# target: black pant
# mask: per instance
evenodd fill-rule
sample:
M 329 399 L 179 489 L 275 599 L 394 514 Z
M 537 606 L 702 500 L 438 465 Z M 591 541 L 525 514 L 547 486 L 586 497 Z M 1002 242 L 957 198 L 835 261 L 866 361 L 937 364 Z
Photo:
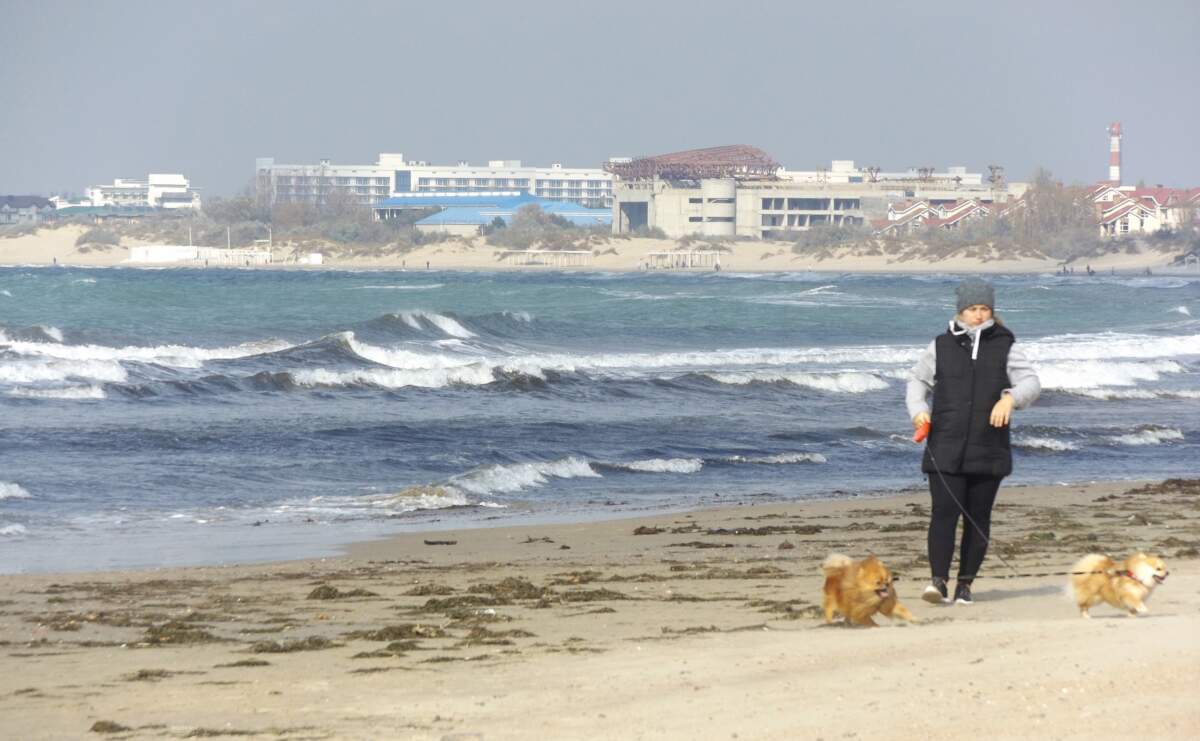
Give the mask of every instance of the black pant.
M 928 534 L 928 554 L 933 577 L 948 579 L 953 552 L 956 529 L 963 507 L 970 518 L 963 523 L 963 534 L 960 548 L 958 580 L 969 582 L 976 576 L 986 554 L 992 508 L 1003 477 L 965 474 L 929 475 L 932 504 L 931 519 Z

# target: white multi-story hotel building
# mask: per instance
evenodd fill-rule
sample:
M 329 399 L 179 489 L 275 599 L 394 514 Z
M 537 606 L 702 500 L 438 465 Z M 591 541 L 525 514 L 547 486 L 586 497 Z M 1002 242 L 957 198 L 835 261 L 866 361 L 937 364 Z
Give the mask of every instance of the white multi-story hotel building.
M 401 193 L 521 191 L 552 200 L 574 202 L 592 208 L 609 208 L 612 204 L 612 176 L 600 168 L 569 168 L 557 163 L 544 167 L 525 166 L 520 160 L 491 160 L 485 165 L 473 165 L 463 161 L 453 165 L 433 165 L 423 161 L 407 161 L 402 154 L 383 153 L 375 165 L 336 165 L 325 159 L 316 165 L 288 165 L 275 163 L 273 158 L 256 159 L 256 186 L 260 197 L 271 203 L 290 202 L 322 203 L 335 193 L 344 194 L 367 206 Z
M 188 208 L 199 209 L 201 204 L 199 194 L 191 188 L 188 179 L 180 174 L 151 173 L 145 181 L 122 179 L 115 179 L 112 184 L 89 187 L 86 192 L 88 205 L 95 207 L 145 207 L 171 209 Z

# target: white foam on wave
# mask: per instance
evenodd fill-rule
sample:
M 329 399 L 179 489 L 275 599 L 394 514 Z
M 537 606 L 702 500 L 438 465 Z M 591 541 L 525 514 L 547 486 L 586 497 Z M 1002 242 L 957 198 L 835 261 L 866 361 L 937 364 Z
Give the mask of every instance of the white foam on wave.
M 865 393 L 889 388 L 889 383 L 870 373 L 852 372 L 829 374 L 754 372 L 748 373 L 725 373 L 705 374 L 710 378 L 723 384 L 743 385 L 754 383 L 784 382 L 807 388 L 833 393 Z
M 593 370 L 624 370 L 633 371 L 670 369 L 687 370 L 713 370 L 723 368 L 763 366 L 771 367 L 806 364 L 837 364 L 859 362 L 898 363 L 915 361 L 919 353 L 917 348 L 878 346 L 815 348 L 750 348 L 733 350 L 651 353 L 606 353 L 587 355 L 561 354 L 534 354 L 503 360 L 506 370 L 528 372 L 532 369 L 553 370 L 570 372 Z
M 404 370 L 420 370 L 457 368 L 481 364 L 482 359 L 478 358 L 414 352 L 402 349 L 381 347 L 358 340 L 352 332 L 344 332 L 343 338 L 354 353 L 363 358 L 381 365 Z M 445 340 L 440 342 L 458 342 L 458 340 Z
M 1062 335 L 1048 337 L 1021 343 L 1031 361 L 1037 362 L 1081 360 L 1143 359 L 1169 358 L 1192 355 L 1200 355 L 1200 335 L 1158 336 L 1107 332 L 1082 335 Z
M 1136 400 L 1195 400 L 1200 399 L 1200 390 L 1192 389 L 1147 389 L 1127 388 L 1121 389 L 1099 388 L 1097 389 L 1085 389 L 1071 390 L 1071 394 L 1107 401 Z
M 427 322 L 448 336 L 464 339 L 475 337 L 475 334 L 463 326 L 456 320 L 441 314 L 421 311 L 406 311 L 398 314 L 399 318 L 412 328 L 424 331 L 421 321 Z
M 727 461 L 735 463 L 744 463 L 770 465 L 815 464 L 823 464 L 827 462 L 827 458 L 823 455 L 818 453 L 797 453 L 784 453 L 762 456 L 742 456 L 738 455 L 727 457 Z
M 544 486 L 550 478 L 596 478 L 601 477 L 586 460 L 572 456 L 554 461 L 491 465 L 485 466 L 451 478 L 448 482 L 449 486 L 482 496 L 494 493 L 509 493 Z
M 1021 448 L 1036 450 L 1041 450 L 1055 452 L 1063 452 L 1077 450 L 1078 446 L 1072 442 L 1059 440 L 1054 438 L 1031 436 L 1029 437 L 1019 437 L 1014 440 L 1014 445 Z
M 107 398 L 103 388 L 93 385 L 89 386 L 73 386 L 58 388 L 16 388 L 9 391 L 10 396 L 22 398 L 76 400 L 101 400 Z
M 386 516 L 424 510 L 434 510 L 469 506 L 473 504 L 463 491 L 452 487 L 418 486 L 395 492 L 348 497 L 316 496 L 302 504 L 289 503 L 278 506 L 275 511 L 279 514 L 297 513 L 336 516 L 358 515 L 371 517 Z M 481 506 L 499 506 L 481 502 Z
M 369 285 L 353 287 L 351 290 L 431 290 L 444 287 L 443 283 L 437 283 L 433 284 L 394 285 Z
M 11 482 L 6 482 L 0 481 L 0 500 L 11 499 L 27 499 L 31 497 L 28 491 L 18 484 Z
M 374 386 L 393 389 L 406 387 L 439 388 L 455 385 L 479 386 L 493 382 L 495 377 L 491 367 L 482 364 L 451 368 L 431 368 L 406 370 L 394 369 L 361 369 L 342 371 L 319 369 L 306 369 L 291 371 L 292 378 L 298 385 L 312 387 Z
M 74 378 L 91 380 L 97 382 L 124 382 L 129 375 L 118 362 L 101 360 L 32 360 L 24 360 L 0 364 L 0 383 L 21 384 L 62 382 Z
M 1187 316 L 1192 316 L 1192 315 L 1188 307 L 1184 305 L 1180 305 L 1171 310 L 1172 312 L 1181 314 Z
M 703 467 L 703 460 L 698 458 L 673 458 L 667 459 L 656 458 L 627 463 L 613 464 L 614 466 L 636 472 L 659 473 L 688 474 L 699 472 Z
M 65 340 L 61 329 L 48 325 L 36 325 L 41 331 L 56 342 L 61 343 Z
M 23 525 L 17 524 L 6 525 L 0 526 L 0 536 L 17 536 L 26 534 L 27 530 Z
M 1186 369 L 1178 363 L 1170 360 L 1141 362 L 1086 360 L 1035 363 L 1038 376 L 1044 389 L 1064 390 L 1093 389 L 1107 387 L 1121 387 L 1134 386 L 1143 381 L 1158 381 L 1162 374 L 1180 373 Z
M 12 297 L 12 296 L 11 292 L 6 289 L 0 289 L 0 295 L 7 297 Z
M 1147 426 L 1129 434 L 1113 436 L 1109 439 L 1115 443 L 1121 445 L 1135 446 L 1156 445 L 1168 442 L 1183 440 L 1184 436 L 1182 431 L 1174 428 L 1154 427 Z
M 22 355 L 48 357 L 64 360 L 87 361 L 137 361 L 184 368 L 198 368 L 206 361 L 235 359 L 284 350 L 294 346 L 281 340 L 266 340 L 243 343 L 232 347 L 208 348 L 178 345 L 108 347 L 100 345 L 67 345 L 56 343 L 15 341 L 7 343 L 8 349 Z
M 80 278 L 72 281 L 72 284 L 95 284 L 97 281 L 93 278 Z

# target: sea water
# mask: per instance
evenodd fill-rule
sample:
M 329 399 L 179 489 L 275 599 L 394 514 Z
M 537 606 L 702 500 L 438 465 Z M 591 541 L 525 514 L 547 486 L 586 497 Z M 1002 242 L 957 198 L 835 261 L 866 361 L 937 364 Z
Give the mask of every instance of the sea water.
M 606 517 L 718 504 L 851 496 L 925 485 L 903 402 L 906 371 L 953 312 L 954 275 L 876 276 L 797 273 L 498 273 L 0 268 L 0 572 L 222 563 L 332 555 L 340 544 L 404 530 Z M 1036 365 L 1045 389 L 1036 406 L 1015 415 L 1015 483 L 1054 483 L 1198 475 L 1200 462 L 1200 277 L 1033 276 L 995 278 L 999 313 Z

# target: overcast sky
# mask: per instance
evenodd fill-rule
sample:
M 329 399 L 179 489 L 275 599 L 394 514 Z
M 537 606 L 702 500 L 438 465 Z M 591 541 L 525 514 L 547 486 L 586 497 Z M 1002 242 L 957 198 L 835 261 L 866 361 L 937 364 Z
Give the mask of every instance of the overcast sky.
M 1067 181 L 1090 182 L 1107 177 L 1107 123 L 1120 120 L 1125 128 L 1125 181 L 1200 186 L 1200 2 L 1051 2 L 729 2 L 718 5 L 685 0 L 381 2 L 77 2 L 0 0 L 0 194 L 80 192 L 90 184 L 155 172 L 183 172 L 206 195 L 231 195 L 250 183 L 257 155 L 289 163 L 373 163 L 381 151 L 438 163 L 516 158 L 532 164 L 598 165 L 609 156 L 632 156 L 735 143 L 758 145 L 791 169 L 813 169 L 840 158 L 889 170 L 961 164 L 976 172 L 1000 163 L 1015 181 L 1042 165 Z

